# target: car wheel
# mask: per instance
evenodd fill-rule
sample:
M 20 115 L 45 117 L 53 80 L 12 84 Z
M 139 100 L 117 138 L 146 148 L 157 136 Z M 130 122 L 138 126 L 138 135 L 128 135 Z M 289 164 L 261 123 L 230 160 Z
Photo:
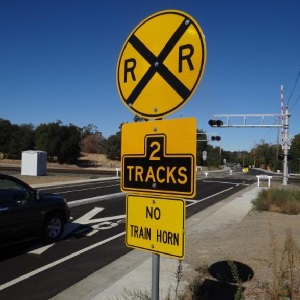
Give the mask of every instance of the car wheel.
M 64 229 L 64 219 L 61 213 L 53 213 L 46 217 L 44 221 L 42 229 L 41 237 L 44 242 L 48 243 L 52 243 L 58 241 L 61 237 L 63 233 Z

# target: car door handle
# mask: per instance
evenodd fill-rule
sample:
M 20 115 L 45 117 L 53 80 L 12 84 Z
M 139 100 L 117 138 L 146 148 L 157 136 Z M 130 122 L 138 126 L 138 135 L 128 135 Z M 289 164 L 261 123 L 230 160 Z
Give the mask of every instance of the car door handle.
M 0 207 L 0 212 L 5 211 L 9 210 L 8 209 L 8 207 Z

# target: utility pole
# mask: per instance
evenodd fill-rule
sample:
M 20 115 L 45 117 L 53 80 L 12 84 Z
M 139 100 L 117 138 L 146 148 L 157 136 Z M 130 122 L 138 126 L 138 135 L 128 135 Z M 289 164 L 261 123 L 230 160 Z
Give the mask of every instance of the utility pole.
M 284 113 L 283 132 L 283 136 L 282 143 L 281 143 L 284 156 L 283 163 L 283 185 L 287 185 L 288 179 L 288 150 L 290 149 L 291 143 L 289 136 L 289 119 L 290 115 L 288 111 L 288 107 L 286 105 L 285 115 Z

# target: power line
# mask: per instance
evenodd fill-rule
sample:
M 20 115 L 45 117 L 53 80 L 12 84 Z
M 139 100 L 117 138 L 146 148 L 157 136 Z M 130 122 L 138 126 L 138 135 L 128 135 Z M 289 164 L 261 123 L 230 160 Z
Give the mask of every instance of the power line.
M 263 136 L 265 137 L 260 140 L 267 140 L 268 139 L 270 134 L 273 133 L 274 133 L 274 128 L 269 128 L 269 129 L 265 135 Z M 279 117 L 278 120 L 274 120 L 274 124 L 277 123 L 279 124 Z M 277 130 L 278 132 L 278 127 Z
M 297 103 L 300 98 L 300 94 L 299 94 L 294 103 L 292 107 L 291 108 L 292 111 L 293 109 Z
M 300 75 L 300 71 L 299 71 L 295 82 L 291 93 L 288 100 L 287 105 L 288 105 L 294 92 L 296 86 Z

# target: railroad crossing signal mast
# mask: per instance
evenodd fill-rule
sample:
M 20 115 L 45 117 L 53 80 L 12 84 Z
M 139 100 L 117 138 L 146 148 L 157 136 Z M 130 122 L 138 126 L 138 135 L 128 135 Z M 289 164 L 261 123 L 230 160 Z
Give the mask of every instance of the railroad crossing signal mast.
M 287 185 L 288 177 L 288 152 L 290 148 L 291 144 L 289 133 L 289 119 L 290 115 L 287 105 L 285 109 L 281 114 L 226 114 L 222 115 L 220 114 L 211 116 L 215 119 L 209 120 L 209 125 L 213 127 L 234 128 L 282 128 L 282 139 L 281 144 L 283 152 L 283 185 Z M 266 118 L 272 118 L 271 117 L 279 119 L 277 120 L 282 120 L 281 124 L 266 124 L 265 121 Z M 242 124 L 231 124 L 231 119 L 238 118 L 243 120 Z M 260 119 L 260 124 L 252 124 L 247 120 L 252 118 Z M 225 123 L 221 120 L 219 120 L 219 118 L 227 118 Z

